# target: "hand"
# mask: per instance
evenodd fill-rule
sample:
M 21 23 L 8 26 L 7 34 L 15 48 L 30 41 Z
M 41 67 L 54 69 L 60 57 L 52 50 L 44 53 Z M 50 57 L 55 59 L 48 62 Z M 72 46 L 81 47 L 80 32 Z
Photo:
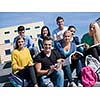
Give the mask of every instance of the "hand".
M 25 67 L 18 66 L 17 69 L 19 70 L 23 70 L 24 68 Z
M 56 71 L 58 69 L 62 69 L 63 62 L 62 64 L 62 62 L 58 62 L 60 63 L 55 64 Z
M 88 49 L 90 47 L 88 46 L 90 45 L 86 44 L 85 43 L 84 48 Z
M 66 60 L 61 58 L 57 60 L 58 63 L 63 62 Z
M 30 64 L 27 66 L 33 66 L 34 65 L 31 61 Z
M 54 39 L 56 42 L 57 38 L 57 35 L 55 33 L 54 35 Z

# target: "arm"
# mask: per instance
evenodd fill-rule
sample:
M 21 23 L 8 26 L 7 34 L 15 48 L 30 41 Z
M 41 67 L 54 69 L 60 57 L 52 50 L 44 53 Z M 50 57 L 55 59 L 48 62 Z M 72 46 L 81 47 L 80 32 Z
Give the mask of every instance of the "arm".
M 39 76 L 41 75 L 48 74 L 49 70 L 50 69 L 45 70 L 41 70 L 42 64 L 40 63 L 36 63 L 35 65 L 36 71 Z
M 29 49 L 27 49 L 27 54 L 29 62 L 28 60 L 28 66 L 33 66 L 34 65 L 33 62 Z
M 55 46 L 55 50 L 56 48 L 60 53 L 61 55 L 65 55 L 64 52 L 64 50 L 62 46 L 58 41 L 54 41 Z
M 18 63 L 17 61 L 18 59 L 14 51 L 13 51 L 11 55 L 12 63 L 12 68 L 14 72 L 18 70 L 21 70 L 25 68 L 21 66 L 18 66 L 17 62 Z
M 39 38 L 38 43 L 38 45 L 41 52 L 43 49 L 43 40 Z
M 77 45 L 81 44 L 80 43 L 79 39 L 76 35 L 74 38 L 76 46 Z
M 28 48 L 31 49 L 35 46 L 34 45 L 32 38 L 30 36 L 26 36 L 28 40 Z
M 93 35 L 94 43 L 95 44 L 99 43 L 96 37 L 96 36 L 95 32 Z

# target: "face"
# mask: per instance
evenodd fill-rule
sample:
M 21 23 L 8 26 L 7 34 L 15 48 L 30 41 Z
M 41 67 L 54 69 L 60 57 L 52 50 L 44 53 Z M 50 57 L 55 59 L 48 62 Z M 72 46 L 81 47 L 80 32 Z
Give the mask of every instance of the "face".
M 20 31 L 17 33 L 21 36 L 24 36 L 25 34 L 25 30 L 21 31 Z
M 60 27 L 64 26 L 64 21 L 65 20 L 61 19 L 57 21 L 58 26 Z
M 70 31 L 68 31 L 64 34 L 63 38 L 66 43 L 67 41 L 67 43 L 71 41 L 72 35 Z
M 23 48 L 24 46 L 25 41 L 24 41 L 22 37 L 21 39 L 17 41 L 19 49 Z
M 72 34 L 73 35 L 74 35 L 76 31 L 75 28 L 71 28 L 70 31 Z
M 46 42 L 45 40 L 43 44 L 44 48 L 44 51 L 49 53 L 50 51 L 51 53 L 52 44 L 52 40 L 46 40 Z
M 92 34 L 96 32 L 95 25 L 91 24 L 89 28 L 90 33 Z
M 46 36 L 48 35 L 48 31 L 47 28 L 44 28 L 42 33 L 45 37 Z

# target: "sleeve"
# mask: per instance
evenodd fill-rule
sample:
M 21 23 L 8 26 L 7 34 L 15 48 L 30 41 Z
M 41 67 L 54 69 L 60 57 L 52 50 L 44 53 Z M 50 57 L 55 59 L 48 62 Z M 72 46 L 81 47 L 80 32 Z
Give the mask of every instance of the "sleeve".
M 43 42 L 40 38 L 38 41 L 38 44 L 40 51 L 43 49 Z
M 85 35 L 83 35 L 83 37 L 81 39 L 81 43 L 85 43 Z
M 40 63 L 42 62 L 42 59 L 40 53 L 35 57 L 35 62 Z
M 15 48 L 16 44 L 16 38 L 18 37 L 15 37 L 13 41 L 13 48 Z
M 79 38 L 76 36 L 74 37 L 76 45 L 79 45 L 80 43 Z
M 35 46 L 34 45 L 32 38 L 29 36 L 27 36 L 28 39 L 29 49 L 31 49 Z
M 33 63 L 33 62 L 29 49 L 27 49 L 27 53 L 29 61 L 28 60 L 28 64 Z
M 57 35 L 56 29 L 52 32 L 52 36 L 53 38 L 55 33 Z
M 17 57 L 14 50 L 11 54 L 12 66 L 13 71 L 16 71 L 18 66 L 17 63 L 17 59 L 16 61 Z
M 56 48 L 63 56 L 64 54 L 64 50 L 62 46 L 58 41 L 54 41 L 55 46 L 55 50 Z

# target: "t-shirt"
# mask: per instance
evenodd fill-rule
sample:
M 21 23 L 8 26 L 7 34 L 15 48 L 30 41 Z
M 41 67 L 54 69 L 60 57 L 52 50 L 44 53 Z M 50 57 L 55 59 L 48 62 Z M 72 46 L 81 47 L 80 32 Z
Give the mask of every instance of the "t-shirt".
M 61 58 L 61 57 L 60 53 L 56 50 L 52 50 L 51 54 L 48 58 L 46 55 L 44 52 L 45 51 L 41 51 L 37 56 L 36 55 L 35 62 L 41 63 L 42 65 L 42 70 L 45 70 L 50 68 L 50 66 L 55 64 L 56 62 L 57 64 L 57 59 Z
M 52 35 L 53 37 L 55 33 L 56 34 L 58 39 L 60 40 L 64 38 L 63 37 L 64 32 L 69 28 L 67 27 L 65 25 L 63 30 L 58 29 L 60 28 L 55 29 L 52 33 Z
M 85 35 L 84 34 L 81 40 L 81 43 L 85 43 L 89 45 L 90 46 L 94 45 L 94 40 L 92 36 L 91 38 L 88 34 L 87 32 Z

